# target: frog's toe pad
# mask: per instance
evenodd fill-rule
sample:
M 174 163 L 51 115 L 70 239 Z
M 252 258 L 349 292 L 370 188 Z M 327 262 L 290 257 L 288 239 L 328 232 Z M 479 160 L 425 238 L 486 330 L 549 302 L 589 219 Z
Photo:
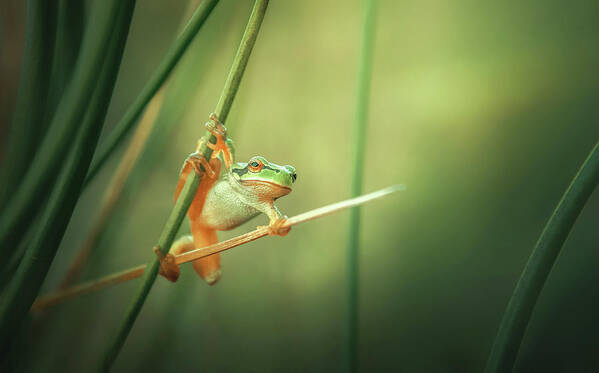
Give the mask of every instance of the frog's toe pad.
M 174 263 L 174 256 L 168 253 L 164 260 L 161 261 L 159 273 L 161 275 L 171 282 L 176 282 L 180 275 L 180 271 L 179 266 Z
M 179 266 L 175 263 L 174 256 L 169 252 L 165 257 L 162 253 L 159 246 L 154 247 L 154 251 L 160 262 L 159 273 L 161 275 L 171 282 L 176 282 L 180 274 Z
M 284 226 L 287 221 L 287 219 L 285 218 L 280 218 L 278 219 L 268 226 L 269 234 L 271 236 L 277 235 L 280 236 L 284 236 L 288 234 L 291 228 L 291 226 Z
M 211 271 L 208 275 L 204 277 L 204 279 L 210 286 L 214 285 L 220 280 L 222 273 L 220 269 L 219 269 Z
M 160 276 L 161 275 L 171 282 L 173 282 L 173 283 L 177 281 L 180 274 L 179 271 L 163 271 L 161 268 L 160 272 Z

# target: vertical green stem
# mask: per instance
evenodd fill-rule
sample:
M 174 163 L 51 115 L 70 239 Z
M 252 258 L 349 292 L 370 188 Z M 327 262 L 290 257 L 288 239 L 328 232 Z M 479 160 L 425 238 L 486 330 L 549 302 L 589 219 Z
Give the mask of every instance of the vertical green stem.
M 142 91 L 103 143 L 95 156 L 89 172 L 85 182 L 85 187 L 92 180 L 112 152 L 134 126 L 137 120 L 148 103 L 164 83 L 177 64 L 184 53 L 207 19 L 218 2 L 218 0 L 204 0 L 198 7 L 178 38 L 169 50 L 158 68 L 143 88 Z
M 111 30 L 119 5 L 108 1 L 100 1 L 97 7 L 99 15 L 93 14 L 90 18 L 90 27 L 86 30 L 82 47 L 72 79 L 60 101 L 49 128 L 49 135 L 45 136 L 34 157 L 30 163 L 35 167 L 28 167 L 20 185 L 11 196 L 0 216 L 0 255 L 6 258 L 22 238 L 24 233 L 38 213 L 40 204 L 46 201 L 54 185 L 59 170 L 81 123 L 92 95 L 103 64 L 102 62 L 110 40 Z M 34 130 L 30 136 L 37 136 Z M 12 183 L 16 180 L 2 181 Z M 95 19 L 101 17 L 101 22 Z
M 47 63 L 50 59 L 42 61 L 46 69 L 52 66 L 51 73 L 45 78 L 49 77 L 48 92 L 43 119 L 34 123 L 35 127 L 24 132 L 25 136 L 30 139 L 28 143 L 29 149 L 20 149 L 18 162 L 9 161 L 7 166 L 16 168 L 24 173 L 35 152 L 33 150 L 39 145 L 55 112 L 57 106 L 71 78 L 75 68 L 80 47 L 84 28 L 83 21 L 85 4 L 79 0 L 58 0 L 56 32 L 52 64 Z M 21 236 L 26 238 L 20 241 L 15 250 L 16 238 L 13 242 L 12 252 L 8 253 L 9 257 L 5 257 L 4 265 L 0 265 L 0 289 L 6 284 L 1 280 L 13 275 L 14 271 L 22 258 L 26 248 L 30 243 L 27 238 L 32 236 L 35 227 L 29 226 Z M 1 183 L 0 189 L 5 188 L 5 192 L 12 193 L 8 188 L 16 187 L 16 183 Z M 15 175 L 6 178 L 18 180 L 19 176 Z M 40 90 L 44 91 L 42 79 Z M 47 135 L 51 136 L 53 131 Z M 47 45 L 51 45 L 50 40 Z M 26 128 L 21 128 L 22 132 Z M 47 2 L 51 5 L 52 1 Z
M 104 205 L 98 213 L 97 220 L 89 234 L 84 245 L 79 250 L 68 271 L 67 276 L 73 275 L 82 270 L 89 258 L 85 259 L 88 254 L 94 252 L 94 265 L 98 266 L 98 260 L 111 255 L 110 250 L 104 250 L 96 251 L 104 236 L 112 229 L 120 229 L 119 220 L 113 218 L 120 208 L 119 201 L 140 188 L 142 183 L 146 183 L 148 174 L 154 170 L 154 165 L 163 155 L 167 140 L 172 132 L 179 128 L 172 123 L 178 123 L 180 118 L 192 99 L 193 93 L 203 78 L 205 67 L 208 63 L 212 63 L 209 59 L 205 59 L 201 52 L 205 50 L 212 50 L 215 44 L 214 37 L 209 36 L 215 34 L 215 30 L 204 30 L 209 33 L 208 42 L 203 42 L 200 53 L 191 48 L 185 60 L 180 61 L 177 74 L 172 77 L 172 81 L 163 90 L 162 94 L 164 98 L 158 106 L 160 111 L 151 124 L 151 130 L 143 144 L 139 154 L 119 191 L 111 190 L 111 203 Z M 182 17 L 181 30 L 189 26 L 192 15 L 197 13 L 199 0 L 189 1 L 189 8 Z M 157 98 L 158 92 L 149 103 L 148 110 Z M 134 146 L 134 137 L 128 147 Z M 62 284 L 69 282 L 66 276 Z M 144 120 L 142 116 L 140 120 L 140 127 Z M 113 178 L 120 171 L 116 170 Z M 122 161 L 128 156 L 126 152 Z M 0 271 L 0 287 L 2 279 Z
M 502 372 L 511 372 L 513 367 L 524 335 L 539 295 L 567 237 L 586 202 L 599 183 L 599 141 L 594 147 L 567 189 L 558 204 L 540 236 L 522 273 L 506 309 L 493 345 L 486 367 L 485 372 L 489 373 Z
M 215 112 L 224 124 L 228 115 L 254 45 L 268 5 L 268 0 L 256 0 L 223 90 Z M 100 370 L 106 371 L 110 369 L 123 345 L 153 285 L 158 274 L 160 263 L 158 259 L 154 257 L 144 273 L 141 286 L 134 297 L 116 334 L 105 352 Z M 160 236 L 158 246 L 165 255 L 173 242 L 177 232 L 193 199 L 201 178 L 195 173 L 190 173 Z M 204 146 L 200 151 L 207 160 L 212 154 L 212 148 Z M 207 131 L 206 136 L 210 136 L 209 141 L 215 143 L 216 139 Z
M 4 206 L 8 198 L 17 188 L 28 167 L 43 136 L 46 128 L 43 124 L 43 120 L 47 102 L 50 77 L 51 64 L 47 62 L 52 60 L 56 22 L 56 0 L 27 0 L 27 10 L 24 53 L 18 92 L 10 130 L 10 140 L 7 144 L 7 152 L 4 157 L 0 174 L 0 208 Z
M 82 39 L 82 33 L 84 29 L 84 10 L 85 4 L 80 0 L 58 0 L 58 14 L 56 32 L 55 51 L 52 66 L 52 70 L 49 89 L 48 106 L 45 117 L 47 122 L 51 120 L 56 107 L 72 76 L 76 63 Z
M 368 122 L 372 68 L 376 13 L 375 0 L 365 0 L 365 7 L 361 54 L 358 81 L 358 86 L 355 119 L 353 135 L 353 151 L 351 185 L 351 196 L 355 197 L 362 194 L 363 171 L 367 120 Z M 350 211 L 348 238 L 348 319 L 347 362 L 349 370 L 353 372 L 357 371 L 359 314 L 359 242 L 360 218 L 360 207 L 354 207 Z
M 113 0 L 112 4 L 102 5 L 98 17 L 99 29 L 96 31 L 108 33 L 110 41 L 106 48 L 100 72 L 91 99 L 85 103 L 86 112 L 60 173 L 58 180 L 50 195 L 49 200 L 36 224 L 31 242 L 27 248 L 24 257 L 3 294 L 0 304 L 0 346 L 6 346 L 14 336 L 23 319 L 28 312 L 39 290 L 57 250 L 77 200 L 99 136 L 115 82 L 129 28 L 135 0 Z

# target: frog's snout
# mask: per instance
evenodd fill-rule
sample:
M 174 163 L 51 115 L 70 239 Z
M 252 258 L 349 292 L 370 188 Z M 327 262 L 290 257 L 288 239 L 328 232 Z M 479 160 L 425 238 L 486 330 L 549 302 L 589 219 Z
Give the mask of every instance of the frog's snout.
M 297 178 L 297 174 L 294 167 L 289 165 L 285 165 L 284 167 L 286 168 L 290 175 L 292 179 L 292 182 L 295 182 Z

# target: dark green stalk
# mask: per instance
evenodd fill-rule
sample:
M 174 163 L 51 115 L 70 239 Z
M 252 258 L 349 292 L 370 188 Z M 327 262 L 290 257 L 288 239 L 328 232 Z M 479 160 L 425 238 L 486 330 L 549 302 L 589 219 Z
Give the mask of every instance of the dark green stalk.
M 254 45 L 268 5 L 268 0 L 256 0 L 245 31 L 235 57 L 228 77 L 216 108 L 215 113 L 223 123 L 226 121 L 236 92 L 238 88 L 250 55 Z M 144 273 L 141 285 L 127 311 L 118 331 L 105 353 L 100 369 L 105 372 L 110 369 L 123 345 L 141 309 L 158 274 L 160 261 L 154 256 Z M 188 177 L 181 193 L 167 221 L 158 241 L 158 245 L 163 254 L 167 254 L 178 230 L 193 199 L 200 181 L 200 176 L 193 172 Z M 207 160 L 212 156 L 212 149 L 204 145 L 200 151 Z M 204 135 L 213 143 L 217 142 L 214 136 L 208 132 Z
M 110 250 L 97 251 L 99 245 L 105 235 L 112 229 L 120 229 L 118 219 L 113 218 L 120 210 L 119 201 L 140 188 L 140 183 L 146 182 L 148 173 L 155 169 L 153 165 L 162 155 L 170 134 L 178 127 L 172 123 L 179 123 L 184 109 L 188 107 L 194 91 L 202 79 L 206 64 L 214 61 L 203 57 L 202 53 L 193 52 L 193 45 L 187 53 L 187 57 L 181 61 L 168 86 L 163 88 L 164 101 L 160 105 L 159 113 L 155 119 L 150 132 L 126 180 L 125 184 L 118 193 L 113 190 L 111 208 L 106 210 L 107 206 L 103 206 L 85 243 L 80 249 L 67 272 L 68 277 L 78 276 L 85 266 L 88 259 L 87 254 L 94 253 L 94 266 L 103 257 L 111 255 Z M 195 2 L 191 2 L 189 8 L 182 17 L 180 29 L 183 30 L 188 23 L 190 18 L 197 9 Z M 211 50 L 214 44 L 214 30 L 204 30 L 204 37 L 208 36 L 208 43 L 202 43 L 202 50 Z M 70 280 L 65 276 L 61 286 Z M 2 275 L 0 272 L 0 287 Z M 139 119 L 141 123 L 145 119 Z
M 169 50 L 167 54 L 158 68 L 142 90 L 134 102 L 101 145 L 97 155 L 95 156 L 84 185 L 87 186 L 114 150 L 134 126 L 137 120 L 146 106 L 167 79 L 174 68 L 218 2 L 218 0 L 203 0 L 180 35 Z
M 354 130 L 351 189 L 351 197 L 362 195 L 363 171 L 367 122 L 368 122 L 372 68 L 376 13 L 375 0 L 366 0 L 365 7 L 362 47 L 359 71 L 357 97 Z M 348 284 L 348 323 L 347 358 L 348 370 L 353 372 L 357 371 L 358 355 L 359 300 L 359 241 L 360 219 L 360 207 L 354 207 L 350 211 L 348 238 L 348 270 L 347 274 Z
M 11 140 L 7 144 L 7 152 L 4 157 L 0 174 L 0 208 L 4 206 L 8 199 L 17 188 L 22 178 L 27 170 L 46 129 L 43 124 L 49 87 L 51 63 L 53 52 L 56 23 L 56 0 L 28 0 L 24 52 L 18 92 L 9 135 Z
M 84 12 L 84 2 L 80 0 L 58 0 L 58 17 L 56 31 L 55 51 L 53 60 L 48 102 L 48 107 L 46 111 L 46 118 L 48 122 L 52 119 L 56 107 L 71 78 L 74 71 L 82 39 Z
M 58 0 L 58 17 L 56 29 L 55 47 L 53 55 L 52 72 L 49 76 L 49 92 L 43 119 L 36 124 L 35 133 L 43 134 L 47 128 L 57 105 L 73 73 L 76 63 L 78 52 L 80 47 L 83 28 L 84 6 L 83 2 L 79 0 Z M 6 278 L 11 276 L 22 257 L 29 242 L 25 239 L 19 243 L 17 249 L 13 249 L 0 272 L 0 278 Z M 31 140 L 31 145 L 36 147 L 43 136 L 27 135 Z M 34 229 L 31 225 L 23 235 L 25 238 L 30 237 Z M 24 152 L 24 160 L 34 152 Z M 0 281 L 0 289 L 4 286 L 5 282 Z M 48 62 L 44 60 L 44 65 L 48 67 Z M 38 210 L 42 210 L 43 206 L 38 206 Z
M 5 263 L 0 273 L 0 293 L 9 284 L 11 279 L 19 264 L 24 254 L 29 243 L 29 240 L 25 239 L 24 238 L 14 250 L 10 257 L 5 259 Z M 34 227 L 32 226 L 28 231 L 28 233 L 33 233 Z
M 35 167 L 30 167 L 24 177 L 23 181 L 7 203 L 0 217 L 0 255 L 6 258 L 21 239 L 23 234 L 37 214 L 40 201 L 45 201 L 53 187 L 59 170 L 81 123 L 103 64 L 112 29 L 111 25 L 117 13 L 118 1 L 101 1 L 94 4 L 97 9 L 90 18 L 91 22 L 90 28 L 86 30 L 85 38 L 72 80 L 61 100 L 51 123 L 49 133 L 45 138 L 31 163 Z
M 39 290 L 57 250 L 82 188 L 83 181 L 88 169 L 102 126 L 115 82 L 129 28 L 135 2 L 131 0 L 113 0 L 112 4 L 103 1 L 100 11 L 96 15 L 98 21 L 103 27 L 98 28 L 98 32 L 107 32 L 111 37 L 102 59 L 103 63 L 92 97 L 86 104 L 87 110 L 56 184 L 51 193 L 47 204 L 36 226 L 31 242 L 9 285 L 3 294 L 0 305 L 0 346 L 6 346 L 14 336 L 24 318 L 27 314 Z M 115 4 L 117 13 L 113 15 L 112 8 Z
M 567 189 L 558 204 L 540 236 L 522 273 L 506 309 L 493 345 L 486 367 L 485 372 L 489 373 L 498 372 L 511 372 L 515 361 L 525 332 L 539 295 L 567 237 L 588 199 L 599 183 L 599 141 L 594 147 Z

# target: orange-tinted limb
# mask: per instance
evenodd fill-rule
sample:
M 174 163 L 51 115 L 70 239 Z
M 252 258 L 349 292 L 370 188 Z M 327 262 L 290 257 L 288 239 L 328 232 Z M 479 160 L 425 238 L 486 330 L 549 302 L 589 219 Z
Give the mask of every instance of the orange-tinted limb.
M 231 153 L 231 143 L 227 141 L 226 136 L 226 128 L 219 120 L 215 113 L 211 113 L 209 120 L 205 125 L 207 129 L 210 133 L 214 135 L 217 140 L 216 145 L 209 142 L 206 145 L 214 151 L 212 157 L 215 157 L 222 153 L 225 165 L 227 169 L 232 165 L 233 161 L 233 156 Z M 198 143 L 198 150 L 201 144 L 202 143 Z
M 220 254 L 216 254 L 210 256 L 198 259 L 192 262 L 192 265 L 197 274 L 202 278 L 210 285 L 214 285 L 221 277 L 221 258 Z M 202 248 L 214 244 L 218 242 L 216 231 L 201 225 L 201 222 L 197 221 L 191 221 L 191 229 L 193 236 L 193 242 L 196 248 Z
M 207 195 L 217 180 L 220 173 L 221 162 L 217 155 L 222 154 L 226 169 L 232 165 L 232 142 L 226 138 L 226 128 L 213 112 L 205 126 L 209 132 L 216 137 L 216 144 L 207 143 L 206 145 L 213 150 L 210 160 L 206 160 L 201 151 L 202 146 L 206 142 L 206 138 L 201 138 L 198 143 L 196 152 L 189 155 L 185 161 L 175 192 L 175 202 L 184 186 L 189 173 L 193 170 L 199 175 L 203 175 L 193 200 L 188 211 L 193 237 L 193 243 L 190 237 L 182 237 L 174 243 L 169 253 L 164 257 L 158 247 L 154 249 L 161 262 L 160 274 L 171 281 L 175 282 L 180 274 L 179 268 L 174 262 L 174 255 L 191 250 L 198 247 L 203 247 L 218 242 L 215 230 L 207 228 L 201 224 L 201 215 Z M 213 256 L 195 260 L 192 264 L 197 273 L 211 285 L 217 282 L 220 277 L 220 255 Z

